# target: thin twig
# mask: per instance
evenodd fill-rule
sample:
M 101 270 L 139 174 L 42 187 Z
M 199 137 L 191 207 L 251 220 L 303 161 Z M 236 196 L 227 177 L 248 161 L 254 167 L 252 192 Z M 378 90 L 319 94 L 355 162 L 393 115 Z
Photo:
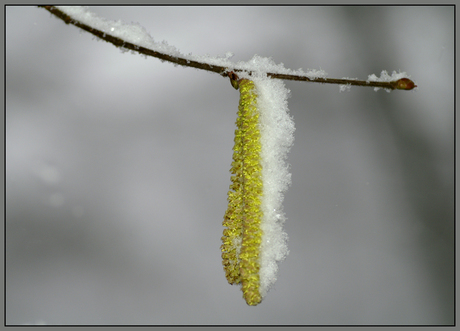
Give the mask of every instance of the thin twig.
M 38 6 L 47 10 L 54 15 L 62 20 L 67 24 L 71 24 L 96 36 L 101 39 L 113 44 L 113 45 L 149 56 L 155 57 L 159 59 L 187 67 L 191 67 L 203 70 L 214 72 L 224 77 L 228 77 L 228 71 L 226 67 L 218 66 L 200 62 L 172 56 L 130 43 L 120 38 L 116 37 L 87 25 L 76 20 L 54 6 Z M 277 79 L 302 81 L 331 84 L 362 86 L 376 87 L 393 90 L 395 89 L 410 90 L 417 86 L 408 78 L 403 78 L 396 81 L 387 82 L 377 81 L 369 81 L 346 79 L 320 78 L 309 78 L 304 76 L 281 74 L 271 73 L 267 73 L 267 76 Z M 235 72 L 239 72 L 244 71 L 236 69 Z

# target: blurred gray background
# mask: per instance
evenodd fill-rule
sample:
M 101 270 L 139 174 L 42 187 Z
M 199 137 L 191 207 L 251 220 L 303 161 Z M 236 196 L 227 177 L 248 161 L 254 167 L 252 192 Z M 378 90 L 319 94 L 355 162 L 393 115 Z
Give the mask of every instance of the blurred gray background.
M 93 11 L 108 19 L 141 23 L 157 41 L 165 40 L 185 53 L 223 55 L 228 51 L 235 53 L 233 61 L 248 60 L 255 54 L 269 56 L 291 69 L 324 69 L 331 78 L 353 77 L 363 79 L 386 70 L 406 71 L 419 87 L 417 91 L 374 92 L 372 88 L 357 87 L 340 94 L 339 86 L 286 81 L 292 94 L 288 105 L 296 124 L 295 143 L 289 155 L 293 182 L 284 199 L 290 254 L 280 266 L 277 283 L 258 307 L 247 306 L 238 287 L 227 284 L 220 258 L 222 223 L 230 179 L 233 139 L 239 94 L 224 77 L 127 53 L 51 16 L 49 12 L 35 7 L 6 7 L 6 231 L 6 324 L 306 324 L 310 325 L 359 324 L 452 324 L 454 320 L 453 136 L 454 124 L 454 14 L 453 7 L 92 7 Z

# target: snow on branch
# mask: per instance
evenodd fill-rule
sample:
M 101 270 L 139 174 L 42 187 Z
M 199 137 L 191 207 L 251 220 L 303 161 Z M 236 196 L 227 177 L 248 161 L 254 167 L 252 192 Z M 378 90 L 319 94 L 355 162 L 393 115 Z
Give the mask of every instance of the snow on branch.
M 388 91 L 396 89 L 411 90 L 417 86 L 408 78 L 406 73 L 393 73 L 392 77 L 388 75 L 386 71 L 382 71 L 380 79 L 374 75 L 370 75 L 366 81 L 361 80 L 344 78 L 340 79 L 326 78 L 327 74 L 321 70 L 309 70 L 305 73 L 302 69 L 294 70 L 285 68 L 283 64 L 275 64 L 271 58 L 262 58 L 256 54 L 250 61 L 233 63 L 229 59 L 233 54 L 229 53 L 224 57 L 219 57 L 188 55 L 181 54 L 174 46 L 169 45 L 165 42 L 156 42 L 143 27 L 138 24 L 127 24 L 121 21 L 113 21 L 102 18 L 83 7 L 75 6 L 38 6 L 44 8 L 67 24 L 71 24 L 123 49 L 128 50 L 183 66 L 214 72 L 224 77 L 228 77 L 228 72 L 246 72 L 251 75 L 263 72 L 270 78 L 342 85 L 340 90 L 345 90 L 349 86 L 368 86 L 377 89 L 383 88 Z

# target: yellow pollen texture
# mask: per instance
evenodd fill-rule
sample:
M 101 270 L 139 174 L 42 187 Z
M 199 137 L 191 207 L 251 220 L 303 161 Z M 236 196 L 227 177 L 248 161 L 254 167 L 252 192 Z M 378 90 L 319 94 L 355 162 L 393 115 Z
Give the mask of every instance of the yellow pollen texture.
M 262 221 L 261 200 L 263 191 L 262 176 L 262 168 L 260 160 L 261 147 L 259 125 L 259 113 L 257 107 L 257 98 L 254 83 L 246 78 L 239 82 L 240 100 L 238 109 L 237 128 L 235 132 L 233 160 L 231 170 L 232 175 L 230 189 L 228 193 L 228 208 L 224 216 L 223 226 L 227 228 L 223 232 L 221 248 L 222 252 L 223 264 L 227 279 L 230 284 L 242 284 L 243 296 L 248 305 L 256 305 L 261 302 L 259 272 L 260 266 L 259 262 L 262 233 L 260 226 Z

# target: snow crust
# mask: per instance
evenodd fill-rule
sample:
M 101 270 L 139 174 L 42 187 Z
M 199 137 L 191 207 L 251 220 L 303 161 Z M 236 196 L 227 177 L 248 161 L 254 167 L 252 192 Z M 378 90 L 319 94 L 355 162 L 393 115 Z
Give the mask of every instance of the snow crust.
M 288 235 L 284 232 L 283 225 L 286 219 L 282 205 L 285 192 L 291 183 L 291 176 L 287 162 L 287 154 L 293 144 L 295 127 L 294 122 L 289 113 L 287 100 L 290 92 L 285 86 L 282 80 L 268 78 L 265 73 L 260 73 L 251 76 L 256 88 L 257 97 L 257 103 L 259 110 L 259 121 L 261 137 L 261 149 L 263 188 L 262 206 L 263 216 L 261 227 L 263 232 L 260 255 L 260 293 L 263 298 L 277 279 L 278 263 L 285 259 L 289 251 L 287 245 Z
M 120 38 L 127 42 L 175 57 L 179 57 L 188 60 L 196 61 L 212 65 L 225 67 L 229 70 L 264 71 L 279 74 L 286 74 L 304 76 L 312 79 L 317 78 L 326 78 L 327 74 L 322 70 L 310 70 L 304 71 L 301 69 L 294 70 L 285 68 L 283 63 L 276 64 L 271 58 L 265 58 L 255 55 L 250 61 L 240 61 L 234 64 L 230 59 L 234 53 L 228 52 L 223 56 L 182 54 L 176 47 L 169 45 L 166 41 L 156 42 L 144 27 L 137 23 L 126 23 L 120 20 L 114 21 L 105 19 L 90 11 L 88 8 L 80 6 L 55 6 L 59 9 L 74 19 L 104 32 L 112 36 Z

